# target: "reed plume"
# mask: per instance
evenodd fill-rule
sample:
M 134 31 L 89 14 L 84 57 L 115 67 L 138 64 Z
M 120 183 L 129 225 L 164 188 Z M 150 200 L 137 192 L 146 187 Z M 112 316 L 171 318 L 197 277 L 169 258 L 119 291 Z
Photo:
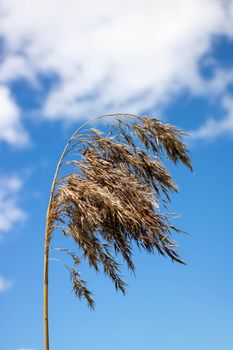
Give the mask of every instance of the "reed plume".
M 47 215 L 45 250 L 45 350 L 49 350 L 48 339 L 48 293 L 47 289 L 48 273 L 48 257 L 51 239 L 56 229 L 62 230 L 63 234 L 72 238 L 83 254 L 79 256 L 65 248 L 61 249 L 70 254 L 74 262 L 74 267 L 69 269 L 74 292 L 80 298 L 85 298 L 89 306 L 93 309 L 94 303 L 92 292 L 88 289 L 86 281 L 81 278 L 78 268 L 79 263 L 84 259 L 88 260 L 89 265 L 97 271 L 103 270 L 108 277 L 114 282 L 116 288 L 125 294 L 126 285 L 121 276 L 121 269 L 116 256 L 121 255 L 130 270 L 135 270 L 132 254 L 134 244 L 150 253 L 157 252 L 170 258 L 179 263 L 183 263 L 176 250 L 176 245 L 172 239 L 172 233 L 181 231 L 173 225 L 167 212 L 167 206 L 170 200 L 170 193 L 178 191 L 170 174 L 164 164 L 164 156 L 174 163 L 181 162 L 191 170 L 192 168 L 187 149 L 182 140 L 184 133 L 171 125 L 162 123 L 156 119 L 145 116 L 141 117 L 119 114 L 115 116 L 114 124 L 110 124 L 106 133 L 93 128 L 80 133 L 80 129 L 76 131 L 67 144 L 58 164 L 52 188 Z M 65 165 L 68 172 L 67 176 L 58 177 L 58 170 Z

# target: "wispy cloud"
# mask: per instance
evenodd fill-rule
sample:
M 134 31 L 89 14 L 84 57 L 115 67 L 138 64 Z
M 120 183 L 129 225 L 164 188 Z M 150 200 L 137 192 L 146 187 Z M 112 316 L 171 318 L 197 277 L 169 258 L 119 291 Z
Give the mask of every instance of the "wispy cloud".
M 12 280 L 7 279 L 4 277 L 0 275 L 0 293 L 3 293 L 9 291 L 11 288 L 13 283 Z
M 226 135 L 227 136 L 232 136 L 233 134 L 233 98 L 228 96 L 224 98 L 222 104 L 225 111 L 225 116 L 219 119 L 216 119 L 212 118 L 208 119 L 206 123 L 197 130 L 190 133 L 193 139 L 197 140 L 201 139 L 208 140 L 214 139 L 220 136 Z
M 4 140 L 10 144 L 19 146 L 24 145 L 28 143 L 28 136 L 21 123 L 20 116 L 20 109 L 16 104 L 13 98 L 9 89 L 5 86 L 0 86 L 0 104 L 1 108 L 0 115 L 0 139 Z
M 76 119 L 83 116 L 115 111 L 126 111 L 138 114 L 145 109 L 156 110 L 164 104 L 168 103 L 172 95 L 186 88 L 193 94 L 206 95 L 221 94 L 233 79 L 233 73 L 215 66 L 212 78 L 207 80 L 201 75 L 199 67 L 202 58 L 210 53 L 214 37 L 224 35 L 229 38 L 233 38 L 233 0 L 197 0 L 193 1 L 179 0 L 160 0 L 156 1 L 146 0 L 111 0 L 107 2 L 103 0 L 92 1 L 70 0 L 68 7 L 66 0 L 56 1 L 56 11 L 54 11 L 54 0 L 40 0 L 40 9 L 27 0 L 2 0 L 0 7 L 2 13 L 0 34 L 6 42 L 0 69 L 0 82 L 6 87 L 10 82 L 24 77 L 35 86 L 35 82 L 40 83 L 39 75 L 56 76 L 56 83 L 46 91 L 40 115 L 52 119 Z M 11 123 L 12 139 L 0 134 L 0 138 L 12 143 L 19 133 L 14 132 L 20 125 L 22 141 L 26 135 L 22 133 L 19 112 L 15 112 L 17 122 Z M 8 118 L 0 110 L 0 119 L 4 120 Z
M 0 175 L 0 185 L 1 183 L 0 190 L 0 240 L 8 231 L 12 230 L 15 224 L 18 223 L 26 218 L 26 214 L 19 205 L 19 200 L 18 196 L 23 185 L 23 183 L 19 176 L 6 176 Z

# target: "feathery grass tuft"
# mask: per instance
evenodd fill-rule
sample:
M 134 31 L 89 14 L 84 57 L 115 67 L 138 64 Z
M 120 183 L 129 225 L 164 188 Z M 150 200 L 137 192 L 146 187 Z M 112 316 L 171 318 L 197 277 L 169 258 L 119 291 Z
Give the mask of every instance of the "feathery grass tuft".
M 165 207 L 170 200 L 170 193 L 178 191 L 168 171 L 163 163 L 163 159 L 165 155 L 175 164 L 180 162 L 192 170 L 191 164 L 187 149 L 182 140 L 184 133 L 168 124 L 164 124 L 156 119 L 145 116 L 130 120 L 123 117 L 117 116 L 114 124 L 110 125 L 108 135 L 94 128 L 82 134 L 75 134 L 69 142 L 69 146 L 64 155 L 63 166 L 67 166 L 69 174 L 56 180 L 56 187 L 50 203 L 48 219 L 48 227 L 50 238 L 57 227 L 61 228 L 65 236 L 70 236 L 82 251 L 84 257 L 93 268 L 98 272 L 102 266 L 105 273 L 114 283 L 116 288 L 124 293 L 126 285 L 120 274 L 120 266 L 117 260 L 117 254 L 121 254 L 130 271 L 135 271 L 132 255 L 133 243 L 151 253 L 157 251 L 162 255 L 169 256 L 174 262 L 183 263 L 176 250 L 176 245 L 172 239 L 172 231 L 180 232 L 170 221 Z M 70 269 L 71 278 L 75 294 L 80 298 L 84 297 L 90 307 L 94 307 L 92 293 L 88 289 L 85 281 L 81 279 L 77 268 Z M 76 267 L 82 258 L 73 255 Z

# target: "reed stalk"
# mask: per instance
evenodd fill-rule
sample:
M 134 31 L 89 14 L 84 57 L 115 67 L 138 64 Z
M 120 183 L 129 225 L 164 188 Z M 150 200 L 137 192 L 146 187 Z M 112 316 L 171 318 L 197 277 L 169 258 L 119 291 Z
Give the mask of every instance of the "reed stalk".
M 161 162 L 160 153 L 164 150 L 170 160 L 176 163 L 180 161 L 191 169 L 191 165 L 186 148 L 181 141 L 182 132 L 167 124 L 163 124 L 155 119 L 127 114 L 111 114 L 96 117 L 86 122 L 76 130 L 66 144 L 57 164 L 51 188 L 46 218 L 46 223 L 44 247 L 44 350 L 49 350 L 49 295 L 48 291 L 49 273 L 49 257 L 52 235 L 57 228 L 57 222 L 69 226 L 61 230 L 65 236 L 70 235 L 83 251 L 83 255 L 92 267 L 99 271 L 99 264 L 103 264 L 104 272 L 115 282 L 115 287 L 125 293 L 125 283 L 118 274 L 119 266 L 109 249 L 114 248 L 116 253 L 120 253 L 130 269 L 134 271 L 134 267 L 131 250 L 133 241 L 150 253 L 156 249 L 160 254 L 169 256 L 172 260 L 183 263 L 174 249 L 175 244 L 170 239 L 170 230 L 180 231 L 169 222 L 166 215 L 161 215 L 158 211 L 161 191 L 169 202 L 170 198 L 168 192 L 177 190 L 168 172 Z M 96 120 L 113 116 L 118 122 L 111 127 L 117 130 L 115 137 L 103 136 L 97 129 L 91 129 L 91 135 L 85 135 L 86 139 L 81 139 L 79 132 L 84 126 Z M 62 179 L 58 178 L 59 171 L 71 147 L 73 141 L 86 143 L 81 152 L 82 160 L 71 159 L 70 163 L 77 168 L 74 173 Z M 85 297 L 91 309 L 94 305 L 91 293 L 86 286 L 86 282 L 80 279 L 79 272 L 75 269 L 70 269 L 74 292 L 80 298 Z M 69 253 L 73 259 L 75 264 L 79 264 L 82 259 L 65 249 L 60 249 Z M 138 139 L 145 149 L 138 148 L 134 143 L 134 138 Z M 103 245 L 98 237 L 96 231 L 107 242 Z M 154 158 L 146 153 L 150 150 L 157 155 Z M 132 130 L 131 134 L 124 131 L 123 127 Z M 124 121 L 132 118 L 135 122 Z

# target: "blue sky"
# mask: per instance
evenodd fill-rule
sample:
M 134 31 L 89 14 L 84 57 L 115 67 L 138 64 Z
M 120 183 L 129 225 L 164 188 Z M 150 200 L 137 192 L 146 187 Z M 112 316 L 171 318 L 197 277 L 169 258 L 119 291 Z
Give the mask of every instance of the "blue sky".
M 51 347 L 56 350 L 91 349 L 111 349 L 208 350 L 231 350 L 233 346 L 232 328 L 233 316 L 232 248 L 233 148 L 233 1 L 201 0 L 127 1 L 65 1 L 41 0 L 40 7 L 31 1 L 2 0 L 0 6 L 1 23 L 0 34 L 0 180 L 0 328 L 1 350 L 43 350 L 42 302 L 43 262 L 43 246 L 45 217 L 50 187 L 56 163 L 67 139 L 82 122 L 89 118 L 106 113 L 123 112 L 152 115 L 175 125 L 190 133 L 191 137 L 186 140 L 190 148 L 194 171 L 192 175 L 183 167 L 171 167 L 171 172 L 180 190 L 180 195 L 175 195 L 170 209 L 181 214 L 175 223 L 189 233 L 177 236 L 180 253 L 187 263 L 186 267 L 171 263 L 168 259 L 135 251 L 136 277 L 124 271 L 128 287 L 126 296 L 115 293 L 113 285 L 102 274 L 97 275 L 83 264 L 82 272 L 95 294 L 96 310 L 90 313 L 84 302 L 77 301 L 72 293 L 68 275 L 62 264 L 52 259 L 50 265 L 50 311 Z M 53 246 L 73 246 L 58 233 L 54 240 Z M 54 258 L 67 262 L 64 256 L 52 253 Z

